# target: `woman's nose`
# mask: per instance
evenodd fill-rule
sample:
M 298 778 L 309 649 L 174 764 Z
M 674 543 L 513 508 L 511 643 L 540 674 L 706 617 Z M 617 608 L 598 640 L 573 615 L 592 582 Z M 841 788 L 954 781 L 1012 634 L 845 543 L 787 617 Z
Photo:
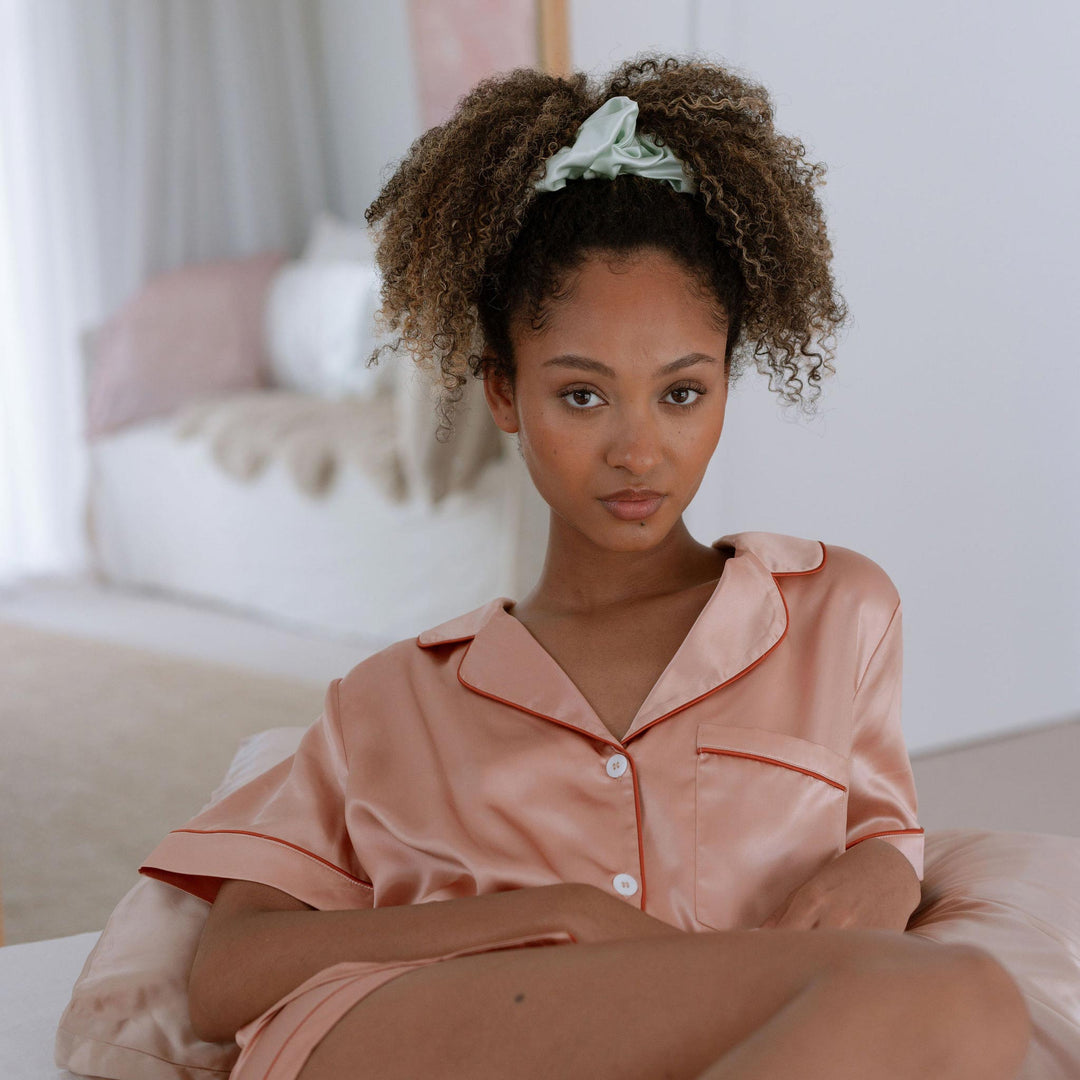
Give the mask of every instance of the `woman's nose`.
M 606 463 L 615 468 L 624 468 L 636 475 L 646 475 L 659 463 L 661 456 L 660 433 L 650 417 L 624 415 L 619 421 L 610 441 L 606 455 Z

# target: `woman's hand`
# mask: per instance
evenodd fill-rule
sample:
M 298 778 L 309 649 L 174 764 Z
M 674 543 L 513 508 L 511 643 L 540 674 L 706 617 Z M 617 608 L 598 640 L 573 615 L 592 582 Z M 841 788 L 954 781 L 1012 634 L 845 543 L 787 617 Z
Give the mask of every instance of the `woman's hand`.
M 686 932 L 643 911 L 639 908 L 613 894 L 591 885 L 576 883 L 569 886 L 569 898 L 564 910 L 565 925 L 579 944 L 585 944 L 677 934 Z
M 810 929 L 819 928 L 905 929 L 908 919 L 920 902 L 921 885 L 910 862 L 896 847 L 879 838 L 872 838 L 860 842 L 827 864 L 813 877 L 791 893 L 781 906 L 762 924 L 762 928 Z

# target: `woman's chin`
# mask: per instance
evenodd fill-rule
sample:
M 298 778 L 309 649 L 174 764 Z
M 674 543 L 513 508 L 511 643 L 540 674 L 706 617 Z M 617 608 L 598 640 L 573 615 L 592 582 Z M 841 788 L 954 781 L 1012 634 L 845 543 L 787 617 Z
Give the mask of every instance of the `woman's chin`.
M 656 515 L 640 520 L 620 520 L 603 511 L 604 520 L 584 531 L 599 547 L 613 551 L 638 551 L 647 550 L 656 546 L 666 537 L 672 525 L 666 516 Z

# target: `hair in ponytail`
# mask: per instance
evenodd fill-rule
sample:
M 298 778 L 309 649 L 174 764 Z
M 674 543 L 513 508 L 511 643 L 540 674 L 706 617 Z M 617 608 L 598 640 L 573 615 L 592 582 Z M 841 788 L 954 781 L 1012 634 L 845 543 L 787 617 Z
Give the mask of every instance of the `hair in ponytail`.
M 660 248 L 685 268 L 729 325 L 726 366 L 734 379 L 751 360 L 784 402 L 813 412 L 823 372 L 833 372 L 834 335 L 848 314 L 831 273 L 832 250 L 816 188 L 824 183 L 825 165 L 806 162 L 803 143 L 776 131 L 767 89 L 728 69 L 704 60 L 643 54 L 623 63 L 599 88 L 583 73 L 560 77 L 525 67 L 483 80 L 461 99 L 451 118 L 417 138 L 364 215 L 375 234 L 382 288 L 378 327 L 395 338 L 374 351 L 368 361 L 375 364 L 383 350 L 405 348 L 440 387 L 441 431 L 452 432 L 453 409 L 469 377 L 494 371 L 514 379 L 515 363 L 510 331 L 514 320 L 541 330 L 550 301 L 589 254 L 628 255 L 641 248 Z M 694 196 L 638 175 L 571 181 L 558 191 L 536 192 L 548 157 L 573 141 L 578 127 L 605 99 L 626 94 L 638 103 L 637 130 L 670 147 L 698 183 Z M 497 359 L 485 366 L 480 355 L 487 348 Z

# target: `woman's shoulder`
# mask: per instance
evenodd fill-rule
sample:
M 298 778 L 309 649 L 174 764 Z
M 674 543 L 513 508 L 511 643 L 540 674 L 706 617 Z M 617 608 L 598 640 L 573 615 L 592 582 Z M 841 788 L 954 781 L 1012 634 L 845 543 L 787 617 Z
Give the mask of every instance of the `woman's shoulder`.
M 883 566 L 864 552 L 842 545 L 830 543 L 826 545 L 827 558 L 832 564 L 834 578 L 848 587 L 857 590 L 861 595 L 875 597 L 891 611 L 900 601 L 899 591 L 892 578 Z
M 826 540 L 765 531 L 732 533 L 720 539 L 735 547 L 736 553 L 741 549 L 751 551 L 776 578 L 806 578 L 805 588 L 819 588 L 831 593 L 841 592 L 875 603 L 892 611 L 901 599 L 897 587 L 884 567 L 862 551 Z

